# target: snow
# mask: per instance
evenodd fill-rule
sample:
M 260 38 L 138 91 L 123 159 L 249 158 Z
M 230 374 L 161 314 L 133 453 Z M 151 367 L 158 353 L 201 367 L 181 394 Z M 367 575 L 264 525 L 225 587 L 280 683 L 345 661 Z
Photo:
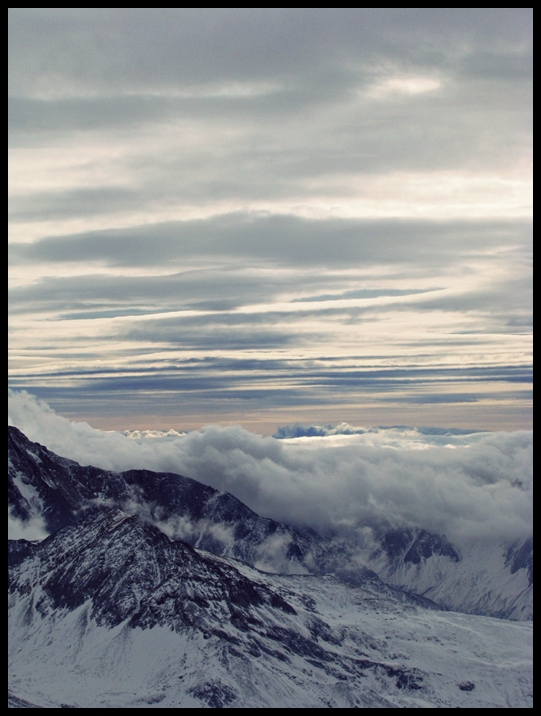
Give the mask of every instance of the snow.
M 297 614 L 274 613 L 267 605 L 256 613 L 269 629 L 285 628 L 323 648 L 331 656 L 325 660 L 299 655 L 274 639 L 275 653 L 250 654 L 234 644 L 235 633 L 231 626 L 223 623 L 224 639 L 195 630 L 175 632 L 166 627 L 130 628 L 125 622 L 113 628 L 99 626 L 89 618 L 90 604 L 43 617 L 36 612 L 30 595 L 12 604 L 10 623 L 10 687 L 13 693 L 37 706 L 59 707 L 61 703 L 84 708 L 193 708 L 206 707 L 255 708 L 532 708 L 532 624 L 449 612 L 441 612 L 397 604 L 361 589 L 348 586 L 328 577 L 265 575 L 244 564 L 217 557 L 222 564 L 231 564 L 249 579 L 280 591 Z M 475 686 L 470 692 L 459 687 L 470 682 Z M 400 680 L 414 687 L 397 687 Z M 314 624 L 322 631 L 314 638 Z
M 434 555 L 418 564 L 401 562 L 397 565 L 380 553 L 375 559 L 366 558 L 365 563 L 378 574 L 384 582 L 427 597 L 448 608 L 473 613 L 489 613 L 496 616 L 524 620 L 533 619 L 533 585 L 529 584 L 526 569 L 519 569 L 512 575 L 505 558 L 508 545 L 489 542 L 485 540 L 472 540 L 461 545 L 461 559 L 457 563 L 441 555 Z
M 102 509 L 80 517 L 41 543 L 18 542 L 14 549 L 9 604 L 9 708 L 532 708 L 532 622 L 506 619 L 532 619 L 531 543 L 470 539 L 452 547 L 443 536 L 424 534 L 423 549 L 410 553 L 420 529 L 409 529 L 391 545 L 384 533 L 365 544 L 328 534 L 323 544 L 315 537 L 257 516 L 230 495 L 199 486 L 193 495 L 203 517 L 192 519 L 182 511 L 191 481 L 178 477 L 187 492 L 174 492 L 179 512 L 168 512 L 161 503 L 155 511 L 110 509 L 102 498 Z M 46 467 L 26 475 L 11 463 L 12 492 L 31 505 L 30 519 L 24 526 L 28 532 L 61 494 L 81 496 L 87 477 L 83 468 L 80 487 L 71 472 L 79 466 L 40 448 L 56 468 L 54 484 L 46 480 Z M 413 596 L 391 589 L 362 567 L 363 561 L 386 582 L 426 596 L 460 613 L 429 608 Z M 220 552 L 220 556 L 186 546 L 174 537 Z M 100 477 L 115 483 L 123 496 L 121 476 L 109 473 Z M 39 491 L 46 484 L 56 490 L 47 504 Z M 329 573 L 356 578 L 347 585 Z M 255 567 L 234 559 L 232 555 L 255 562 Z M 165 474 L 169 488 L 177 477 Z M 300 557 L 288 548 L 301 546 Z M 149 484 L 160 476 L 144 475 Z M 478 613 L 499 614 L 499 620 Z M 309 569 L 327 576 L 302 573 Z

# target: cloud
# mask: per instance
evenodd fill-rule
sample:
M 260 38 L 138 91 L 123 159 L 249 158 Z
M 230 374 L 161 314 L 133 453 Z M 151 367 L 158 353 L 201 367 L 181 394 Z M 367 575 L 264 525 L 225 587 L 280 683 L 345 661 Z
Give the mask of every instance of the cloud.
M 399 438 L 407 436 L 411 444 L 417 439 L 424 440 L 423 436 L 431 436 L 431 445 L 441 444 L 448 445 L 450 436 L 468 435 L 478 431 L 453 428 L 441 428 L 427 427 L 413 428 L 406 426 L 378 427 L 370 428 L 355 426 L 343 422 L 336 425 L 303 425 L 299 423 L 279 427 L 273 437 L 277 439 L 289 439 L 323 437 L 342 435 L 363 435 L 368 432 L 382 434 L 386 431 L 386 436 L 392 435 L 394 430 Z M 434 440 L 435 436 L 442 438 L 440 443 Z
M 252 258 L 280 265 L 318 265 L 330 267 L 359 262 L 364 265 L 391 264 L 413 264 L 423 258 L 422 264 L 426 271 L 446 260 L 453 261 L 467 254 L 480 257 L 486 251 L 515 245 L 525 250 L 530 246 L 531 222 L 458 221 L 338 219 L 314 220 L 284 215 L 267 216 L 255 213 L 235 213 L 202 220 L 164 223 L 114 230 L 47 238 L 37 242 L 12 246 L 13 257 L 20 260 L 65 262 L 74 261 L 98 261 L 117 266 L 140 266 L 157 265 L 180 258 L 199 257 Z
M 355 376 L 338 375 L 326 360 L 340 358 L 367 378 L 373 368 L 475 367 L 524 366 L 530 362 L 528 331 L 531 309 L 526 278 L 531 273 L 531 9 L 527 8 L 192 8 L 11 8 L 9 12 L 11 317 L 12 386 L 32 389 L 76 415 L 108 415 L 126 405 L 136 421 L 120 427 L 153 427 L 141 418 L 150 408 L 170 414 L 179 388 L 191 393 L 190 416 L 197 413 L 197 400 L 208 412 L 188 424 L 201 424 L 235 405 L 235 421 L 249 402 L 258 410 L 295 403 L 352 405 Z M 509 416 L 496 424 L 513 427 L 522 397 L 482 378 L 483 387 L 425 385 L 399 397 L 413 407 L 463 404 L 472 408 L 457 424 L 485 424 L 474 406 L 506 403 Z M 273 385 L 260 372 L 258 385 L 217 373 L 185 372 L 187 359 L 289 360 L 295 379 Z M 358 379 L 357 407 L 373 407 L 380 380 L 369 385 Z M 356 419 L 336 412 L 332 415 L 286 415 L 277 421 Z M 387 409 L 390 396 L 382 394 L 379 409 Z M 438 420 L 435 408 L 423 422 Z
M 307 525 L 322 531 L 412 525 L 443 533 L 459 545 L 468 538 L 511 540 L 530 534 L 532 526 L 532 432 L 450 434 L 443 436 L 436 431 L 399 428 L 368 430 L 362 433 L 286 441 L 256 435 L 238 427 L 211 426 L 186 434 L 147 438 L 131 438 L 119 433 L 105 433 L 82 423 L 72 423 L 26 392 L 10 394 L 10 420 L 32 440 L 40 442 L 56 452 L 79 462 L 113 470 L 140 468 L 177 472 L 219 489 L 229 491 L 261 515 L 299 525 Z
M 13 540 L 17 540 L 24 539 L 30 541 L 41 540 L 45 538 L 49 535 L 44 520 L 40 517 L 36 516 L 24 522 L 13 516 L 8 507 L 8 539 Z
M 324 369 L 314 366 L 307 360 L 208 359 L 178 361 L 173 358 L 156 366 L 153 361 L 132 368 L 124 367 L 120 376 L 118 369 L 97 366 L 93 369 L 40 372 L 33 390 L 39 396 L 61 407 L 73 400 L 84 405 L 88 415 L 102 411 L 118 410 L 119 420 L 129 421 L 129 413 L 140 411 L 147 415 L 159 409 L 164 415 L 179 415 L 193 411 L 211 411 L 208 420 L 215 420 L 226 411 L 233 410 L 239 414 L 248 409 L 259 411 L 290 406 L 335 406 L 339 397 L 342 410 L 355 405 L 362 399 L 397 406 L 486 403 L 488 414 L 496 385 L 502 401 L 514 400 L 527 411 L 531 395 L 532 376 L 530 366 L 470 366 L 466 368 L 455 367 L 355 369 L 331 358 L 327 359 L 328 366 Z M 250 352 L 256 345 L 282 349 L 288 342 L 284 340 L 273 340 L 270 334 L 233 333 L 229 336 L 217 333 L 199 336 L 199 344 L 218 353 L 233 348 Z M 28 378 L 10 381 L 13 387 L 22 387 L 30 382 Z M 162 350 L 176 341 L 164 333 Z M 45 378 L 54 385 L 44 387 Z M 191 345 L 187 336 L 183 345 Z M 106 407 L 108 398 L 112 405 Z
M 475 177 L 494 196 L 485 215 L 493 213 L 500 197 L 512 197 L 512 185 L 501 186 L 500 178 L 529 158 L 531 15 L 529 9 L 498 9 L 497 17 L 473 9 L 401 10 L 263 9 L 257 10 L 91 9 L 84 13 L 14 8 L 10 11 L 10 116 L 13 146 L 19 148 L 54 146 L 62 168 L 77 166 L 85 187 L 71 181 L 51 190 L 52 167 L 36 182 L 36 151 L 27 165 L 31 180 L 21 182 L 13 205 L 17 221 L 87 216 L 143 213 L 182 214 L 199 207 L 220 214 L 256 202 L 279 214 L 284 203 L 296 210 L 355 211 L 417 215 L 427 191 L 442 188 L 435 205 L 458 199 L 454 216 L 464 216 L 464 203 L 475 202 L 478 190 L 459 191 L 461 185 Z M 84 161 L 81 148 L 89 146 L 96 150 Z M 433 172 L 458 171 L 454 180 Z M 388 88 L 374 98 L 374 88 Z M 424 207 L 433 216 L 438 207 Z
M 270 8 L 258 9 L 139 9 L 105 8 L 84 10 L 11 8 L 9 14 L 12 87 L 29 92 L 56 94 L 63 91 L 97 91 L 120 87 L 132 90 L 170 90 L 176 87 L 186 88 L 218 81 L 226 85 L 232 81 L 251 82 L 275 77 L 308 76 L 340 61 L 360 58 L 371 65 L 384 53 L 396 62 L 405 61 L 418 66 L 446 66 L 455 54 L 471 56 L 474 48 L 506 57 L 512 51 L 528 52 L 531 27 L 530 8 L 392 9 L 309 9 Z M 474 65 L 482 64 L 482 58 L 471 60 Z

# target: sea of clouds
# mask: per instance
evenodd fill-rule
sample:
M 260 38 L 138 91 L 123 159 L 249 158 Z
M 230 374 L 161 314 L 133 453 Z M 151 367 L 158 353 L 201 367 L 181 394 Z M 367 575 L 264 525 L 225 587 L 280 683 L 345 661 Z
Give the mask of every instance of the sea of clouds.
M 457 544 L 469 539 L 512 540 L 529 536 L 532 530 L 533 438 L 532 431 L 467 433 L 455 430 L 405 428 L 357 428 L 350 426 L 295 426 L 277 431 L 281 438 L 260 436 L 237 426 L 222 427 L 214 424 L 188 433 L 149 431 L 106 432 L 92 428 L 87 423 L 70 421 L 25 391 L 9 391 L 9 423 L 19 428 L 29 439 L 79 463 L 116 471 L 138 468 L 179 473 L 236 496 L 260 515 L 300 526 L 307 525 L 323 532 L 377 529 L 381 527 L 416 526 L 444 534 Z

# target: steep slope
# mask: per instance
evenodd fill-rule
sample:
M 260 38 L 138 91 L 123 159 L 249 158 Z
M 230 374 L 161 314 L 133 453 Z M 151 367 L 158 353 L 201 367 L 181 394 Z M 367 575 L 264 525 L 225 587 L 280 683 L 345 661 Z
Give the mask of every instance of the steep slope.
M 9 654 L 12 707 L 161 708 L 187 707 L 234 708 L 265 707 L 360 708 L 527 708 L 531 706 L 531 625 L 424 609 L 403 595 L 401 599 L 378 581 L 354 589 L 330 577 L 269 575 L 241 563 L 200 552 L 179 541 L 173 542 L 157 528 L 115 509 L 90 515 L 39 543 L 11 542 L 9 576 Z
M 378 573 L 385 582 L 430 598 L 447 608 L 474 614 L 487 614 L 501 618 L 523 620 L 533 620 L 533 542 L 531 538 L 514 542 L 510 544 L 471 540 L 459 551 L 442 536 L 434 535 L 422 530 L 408 528 L 386 532 L 381 538 L 380 547 L 372 552 L 366 559 L 366 564 Z
M 270 519 L 262 518 L 229 493 L 223 493 L 189 478 L 170 473 L 158 473 L 146 470 L 132 470 L 121 473 L 106 471 L 92 466 L 82 467 L 78 463 L 56 455 L 43 446 L 31 442 L 16 428 L 8 426 L 8 504 L 13 516 L 25 523 L 38 516 L 44 520 L 46 529 L 50 534 L 67 525 L 74 524 L 84 515 L 115 506 L 132 513 L 143 513 L 169 535 L 206 550 L 245 561 L 275 571 L 308 572 L 303 563 L 305 556 L 315 550 L 320 539 L 313 530 L 293 528 Z

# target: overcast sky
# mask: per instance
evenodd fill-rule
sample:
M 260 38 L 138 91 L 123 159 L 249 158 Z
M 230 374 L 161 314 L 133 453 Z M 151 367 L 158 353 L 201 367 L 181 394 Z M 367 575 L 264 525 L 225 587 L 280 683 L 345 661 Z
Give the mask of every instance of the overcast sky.
M 192 428 L 209 423 L 239 423 L 260 433 L 273 433 L 278 425 L 299 422 L 422 425 L 511 430 L 531 427 L 531 10 L 527 8 L 229 9 L 14 8 L 10 10 L 10 385 L 44 399 L 61 414 L 104 429 Z

